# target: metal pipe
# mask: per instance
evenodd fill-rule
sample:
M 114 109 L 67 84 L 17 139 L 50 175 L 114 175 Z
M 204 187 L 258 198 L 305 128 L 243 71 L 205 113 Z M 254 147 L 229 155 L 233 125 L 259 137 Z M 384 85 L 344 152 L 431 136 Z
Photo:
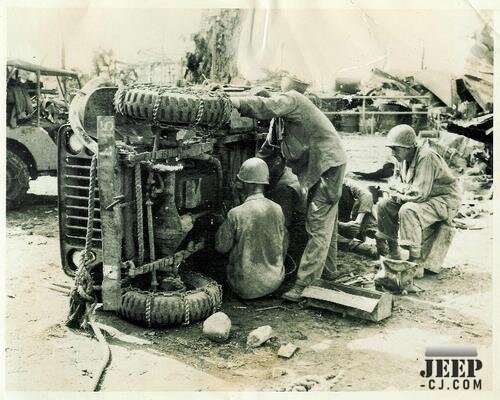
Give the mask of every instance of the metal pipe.
M 321 99 L 346 99 L 344 100 L 353 99 L 430 99 L 430 96 L 426 95 L 400 95 L 396 96 L 384 95 L 377 95 L 373 96 L 365 95 L 336 95 L 332 96 L 324 95 L 317 95 Z
M 366 99 L 363 99 L 362 104 L 362 119 L 363 133 L 366 133 L 366 113 L 365 115 L 366 107 Z
M 140 266 L 144 261 L 144 238 L 143 215 L 143 205 L 142 188 L 141 167 L 139 162 L 135 166 L 135 186 L 136 202 L 137 224 L 137 229 L 138 251 L 138 257 L 137 261 Z
M 63 89 L 59 76 L 56 77 L 58 84 L 59 88 L 61 92 L 62 97 L 63 95 L 64 102 L 67 107 L 69 107 L 68 98 L 67 100 L 65 92 L 66 93 Z
M 429 113 L 427 112 L 419 112 L 415 111 L 415 112 L 411 111 L 405 112 L 407 111 L 396 112 L 398 111 L 368 111 L 364 112 L 367 114 L 378 115 L 418 115 L 416 114 L 426 115 Z M 363 113 L 356 111 L 338 111 L 336 112 L 323 112 L 328 118 L 328 116 L 339 115 L 354 115 L 358 114 L 359 115 Z
M 124 255 L 126 260 L 132 259 L 136 253 L 134 237 L 133 220 L 134 222 L 133 209 L 132 205 L 134 194 L 134 169 L 129 167 L 123 167 L 122 183 L 125 205 L 122 210 L 124 226 Z
M 41 126 L 40 125 L 40 112 L 41 98 L 40 100 L 41 95 L 41 91 L 40 84 L 41 84 L 40 79 L 40 70 L 38 69 L 36 73 L 37 79 L 37 127 Z
M 146 202 L 147 211 L 148 233 L 150 253 L 149 256 L 151 262 L 155 261 L 155 251 L 154 236 L 153 223 L 152 208 L 153 202 L 148 195 Z M 157 289 L 158 284 L 155 270 L 151 270 L 151 284 L 153 291 Z

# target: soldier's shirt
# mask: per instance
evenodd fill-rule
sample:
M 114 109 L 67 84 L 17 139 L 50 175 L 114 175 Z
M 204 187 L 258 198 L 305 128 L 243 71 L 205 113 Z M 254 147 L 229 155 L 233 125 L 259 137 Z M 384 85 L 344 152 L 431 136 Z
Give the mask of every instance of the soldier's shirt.
M 322 174 L 330 168 L 345 164 L 347 160 L 345 151 L 338 134 L 330 120 L 305 96 L 292 90 L 282 94 L 272 96 L 268 98 L 253 96 L 239 98 L 239 110 L 241 115 L 264 120 L 281 117 L 284 123 L 283 139 L 281 143 L 281 150 L 289 165 L 297 176 L 302 186 L 309 190 L 317 182 Z
M 243 204 L 230 210 L 227 218 L 220 227 L 216 235 L 216 250 L 222 253 L 230 252 L 229 257 L 229 263 L 226 271 L 228 283 L 236 294 L 245 299 L 251 299 L 261 297 L 272 293 L 280 286 L 284 279 L 283 250 L 286 246 L 285 223 L 284 216 L 280 206 L 260 194 L 248 196 Z

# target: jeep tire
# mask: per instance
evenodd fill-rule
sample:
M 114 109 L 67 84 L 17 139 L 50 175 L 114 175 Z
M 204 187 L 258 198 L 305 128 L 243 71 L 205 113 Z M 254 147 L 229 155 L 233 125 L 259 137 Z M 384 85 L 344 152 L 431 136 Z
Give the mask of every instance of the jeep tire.
M 181 280 L 192 289 L 183 293 L 175 292 L 169 293 L 155 292 L 146 292 L 133 289 L 127 291 L 122 295 L 119 313 L 126 319 L 136 323 L 150 327 L 157 327 L 178 325 L 198 321 L 206 318 L 218 310 L 222 297 L 222 288 L 213 280 L 199 273 L 187 272 L 181 273 Z M 188 319 L 186 314 L 187 309 Z
M 19 207 L 23 202 L 29 187 L 30 176 L 28 166 L 20 156 L 10 150 L 7 150 L 6 159 L 6 193 L 7 209 L 14 209 Z

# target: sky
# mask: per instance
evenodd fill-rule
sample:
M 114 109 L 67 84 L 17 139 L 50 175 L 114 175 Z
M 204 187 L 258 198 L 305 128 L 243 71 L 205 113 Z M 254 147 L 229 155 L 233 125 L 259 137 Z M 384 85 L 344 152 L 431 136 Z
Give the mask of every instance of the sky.
M 100 47 L 113 50 L 117 59 L 127 62 L 139 62 L 138 51 L 150 49 L 162 50 L 167 56 L 179 59 L 192 45 L 190 39 L 191 34 L 199 29 L 203 9 L 158 9 L 82 8 L 78 9 L 58 8 L 10 8 L 7 12 L 7 57 L 34 61 L 50 67 L 61 67 L 61 50 L 64 42 L 66 50 L 66 67 L 79 69 L 89 73 L 91 67 L 93 51 Z
M 419 70 L 423 64 L 425 69 L 440 70 L 456 75 L 463 74 L 466 59 L 474 42 L 473 33 L 483 26 L 483 20 L 475 10 L 471 8 L 463 10 L 322 10 L 273 10 L 269 12 L 262 10 L 255 13 L 251 30 L 252 13 L 248 11 L 240 41 L 239 67 L 243 74 L 254 79 L 260 78 L 262 67 L 272 70 L 284 68 L 306 81 L 311 81 L 318 86 L 330 86 L 336 76 L 348 76 L 366 78 L 373 67 L 389 70 Z
M 326 90 L 337 75 L 366 77 L 372 67 L 391 69 L 420 69 L 423 54 L 425 68 L 443 70 L 458 75 L 462 73 L 466 58 L 473 43 L 473 33 L 484 24 L 477 11 L 471 8 L 451 10 L 377 10 L 352 7 L 351 9 L 280 9 L 267 11 L 261 7 L 254 16 L 252 26 L 251 11 L 245 10 L 238 60 L 240 71 L 249 80 L 261 77 L 263 68 L 274 70 L 282 67 Z M 179 59 L 192 45 L 189 37 L 199 29 L 204 10 L 200 8 L 104 8 L 88 7 L 79 9 L 61 8 L 10 8 L 7 12 L 7 57 L 34 61 L 50 67 L 61 67 L 61 49 L 64 42 L 66 50 L 66 67 L 90 72 L 93 51 L 98 48 L 112 49 L 119 60 L 132 63 L 140 61 L 139 50 L 155 49 L 174 59 Z

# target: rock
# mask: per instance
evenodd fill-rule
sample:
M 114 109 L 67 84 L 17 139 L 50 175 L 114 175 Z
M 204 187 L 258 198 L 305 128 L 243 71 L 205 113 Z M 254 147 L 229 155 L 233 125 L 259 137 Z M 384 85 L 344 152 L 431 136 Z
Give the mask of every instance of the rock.
M 218 342 L 222 342 L 226 341 L 229 337 L 231 328 L 231 320 L 225 313 L 221 312 L 217 312 L 205 320 L 203 324 L 203 334 L 213 341 Z
M 298 347 L 291 343 L 287 343 L 289 344 L 283 345 L 281 346 L 278 352 L 278 356 L 286 358 L 288 358 L 292 357 L 295 352 L 298 348 Z
M 249 333 L 247 340 L 247 345 L 251 347 L 257 347 L 259 346 L 268 340 L 273 336 L 273 332 L 272 327 L 267 325 L 268 326 L 262 326 L 256 329 Z

